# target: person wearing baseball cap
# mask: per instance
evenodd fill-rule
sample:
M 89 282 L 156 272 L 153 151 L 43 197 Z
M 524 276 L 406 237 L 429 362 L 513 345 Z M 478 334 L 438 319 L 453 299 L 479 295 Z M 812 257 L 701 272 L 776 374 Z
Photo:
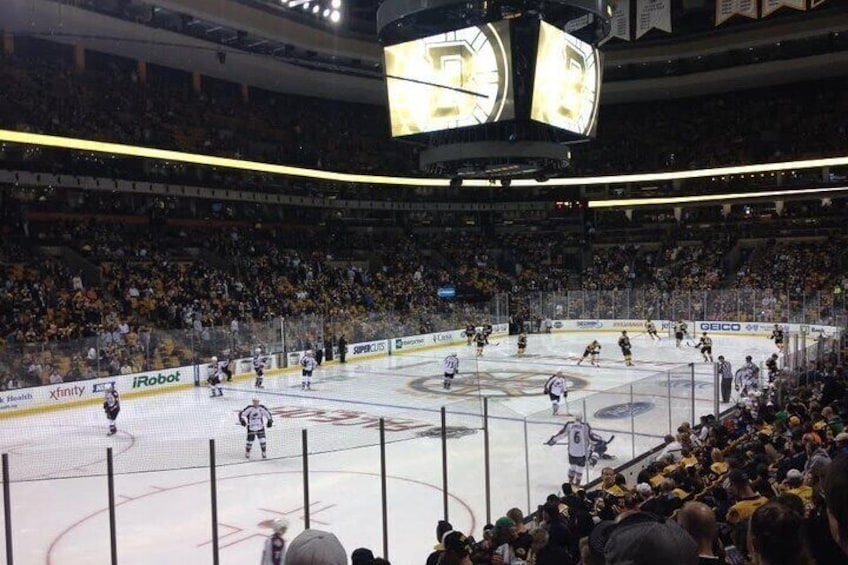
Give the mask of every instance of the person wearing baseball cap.
M 693 538 L 674 521 L 643 512 L 636 512 L 626 516 L 612 526 L 607 526 L 608 537 L 603 549 L 606 565 L 654 565 L 659 564 L 698 565 L 698 547 Z
M 286 554 L 285 565 L 347 565 L 348 561 L 347 554 L 337 537 L 333 534 L 322 530 L 308 529 L 300 533 L 291 543 Z
M 728 478 L 730 485 L 730 493 L 735 497 L 736 502 L 728 511 L 726 520 L 729 524 L 734 525 L 739 523 L 750 517 L 756 509 L 768 502 L 767 498 L 753 491 L 747 474 L 743 470 L 735 469 L 729 473 Z

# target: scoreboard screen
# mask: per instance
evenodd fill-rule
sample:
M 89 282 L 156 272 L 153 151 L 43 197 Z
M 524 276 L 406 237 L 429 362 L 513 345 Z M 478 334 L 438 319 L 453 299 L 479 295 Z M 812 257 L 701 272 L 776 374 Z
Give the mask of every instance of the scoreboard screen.
M 530 115 L 531 119 L 582 136 L 591 136 L 594 131 L 598 111 L 602 66 L 598 49 L 545 22 L 540 22 L 540 26 Z
M 385 47 L 384 58 L 392 137 L 397 137 L 514 119 L 512 63 L 509 22 L 502 21 L 447 32 L 424 38 Z

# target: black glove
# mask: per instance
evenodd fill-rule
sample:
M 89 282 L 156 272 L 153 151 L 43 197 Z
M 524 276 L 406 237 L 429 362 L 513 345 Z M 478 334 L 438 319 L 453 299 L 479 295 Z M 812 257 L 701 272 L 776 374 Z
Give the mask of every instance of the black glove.
M 108 412 L 108 405 L 105 401 L 103 404 L 103 409 Z
M 246 427 L 247 423 L 243 420 L 239 420 L 241 421 L 239 422 L 241 426 Z
M 545 444 L 549 446 L 553 446 L 556 442 L 553 437 L 549 439 Z
M 267 423 L 267 427 L 270 428 L 273 426 L 273 421 L 269 420 Z

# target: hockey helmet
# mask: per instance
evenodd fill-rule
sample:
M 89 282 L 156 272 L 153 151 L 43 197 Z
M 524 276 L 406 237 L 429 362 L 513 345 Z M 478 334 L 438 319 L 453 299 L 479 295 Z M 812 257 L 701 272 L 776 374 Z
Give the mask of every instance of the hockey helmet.
M 289 521 L 284 518 L 275 518 L 272 523 L 272 528 L 275 533 L 283 533 L 288 530 L 289 525 Z
M 218 360 L 217 356 L 213 356 L 211 359 L 211 362 L 214 363 L 218 361 Z
M 261 347 L 256 347 L 255 350 L 254 350 L 257 355 L 262 353 L 262 351 Z
M 583 420 L 583 414 L 580 412 L 576 412 L 574 415 L 574 419 L 579 422 L 582 422 Z

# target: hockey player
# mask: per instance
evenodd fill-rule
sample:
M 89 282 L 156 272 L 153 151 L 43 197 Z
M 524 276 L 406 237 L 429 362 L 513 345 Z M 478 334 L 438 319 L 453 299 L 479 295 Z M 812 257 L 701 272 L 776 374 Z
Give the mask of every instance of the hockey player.
M 518 337 L 517 346 L 517 356 L 522 357 L 525 352 L 527 344 L 527 336 L 525 332 L 521 332 Z
M 626 331 L 622 331 L 622 334 L 618 341 L 618 345 L 620 348 L 624 358 L 626 366 L 633 366 L 632 359 L 631 343 Z
M 443 380 L 443 390 L 450 390 L 452 381 L 458 372 L 459 361 L 456 353 L 451 353 L 444 359 L 443 364 L 444 375 Z
M 658 334 L 656 329 L 656 325 L 649 318 L 645 323 L 645 328 L 646 332 L 651 339 L 662 340 Z
M 273 534 L 266 540 L 263 552 L 261 565 L 284 565 L 287 545 L 284 536 L 289 526 L 289 522 L 284 518 L 278 518 L 272 521 Z
M 735 378 L 735 390 L 740 393 L 747 398 L 749 391 L 758 390 L 759 386 L 759 367 L 752 362 L 752 356 L 745 356 L 746 363 L 740 369 L 736 371 Z
M 251 405 L 249 405 L 240 411 L 238 416 L 239 422 L 242 426 L 247 428 L 247 434 L 245 456 L 246 459 L 250 459 L 250 454 L 254 439 L 258 437 L 262 454 L 262 459 L 266 459 L 267 455 L 266 450 L 266 442 L 265 427 L 271 428 L 273 424 L 273 419 L 268 409 L 261 404 L 259 399 L 254 398 Z
M 312 374 L 317 365 L 317 361 L 316 361 L 312 350 L 310 348 L 305 354 L 301 360 L 302 370 L 302 390 L 311 390 L 311 384 Z
M 264 370 L 266 367 L 266 357 L 262 353 L 262 349 L 258 346 L 255 350 L 252 362 L 254 371 L 256 376 L 254 386 L 259 389 L 263 389 L 264 374 Z
M 679 320 L 673 324 L 673 329 L 675 337 L 676 347 L 680 348 L 683 340 L 688 331 L 688 327 L 686 323 L 681 320 Z
M 486 336 L 482 329 L 475 334 L 474 339 L 476 343 L 476 349 L 477 347 L 476 355 L 479 357 L 483 355 L 483 349 L 488 343 Z
M 771 357 L 767 359 L 765 363 L 768 371 L 767 375 L 769 383 L 773 383 L 779 371 L 778 360 L 778 354 L 771 354 Z
M 476 332 L 476 327 L 472 324 L 469 323 L 465 330 L 465 334 L 467 338 L 467 346 L 471 346 L 475 336 Z
M 223 396 L 223 393 L 221 387 L 221 374 L 222 374 L 218 365 L 218 361 L 217 357 L 213 356 L 210 363 L 207 367 L 207 382 L 211 392 L 210 397 Z
M 597 362 L 597 357 L 600 352 L 601 346 L 597 340 L 592 340 L 586 347 L 582 356 L 580 360 L 578 360 L 577 365 L 581 365 L 583 360 L 590 357 L 590 362 L 592 366 L 599 366 Z
M 220 358 L 217 363 L 220 373 L 222 377 L 226 377 L 226 382 L 231 382 L 233 374 L 229 367 L 231 363 L 228 354 Z
M 119 394 L 115 389 L 113 384 L 107 383 L 105 387 L 104 401 L 103 406 L 106 416 L 109 421 L 109 430 L 107 435 L 110 436 L 116 434 L 117 430 L 115 422 L 120 410 L 120 405 Z
M 712 351 L 712 340 L 705 331 L 701 337 L 696 347 L 699 347 L 704 360 L 704 362 L 713 362 Z
M 544 392 L 549 395 L 552 406 L 552 415 L 558 415 L 561 399 L 564 399 L 566 403 L 566 413 L 567 409 L 568 383 L 561 370 L 549 378 L 544 385 Z
M 568 476 L 568 481 L 575 486 L 579 486 L 585 470 L 587 460 L 591 455 L 593 441 L 604 441 L 593 432 L 588 424 L 583 421 L 582 414 L 576 413 L 575 420 L 565 424 L 560 431 L 549 439 L 546 444 L 552 447 L 560 438 L 568 437 L 568 459 L 569 463 Z
M 486 345 L 490 344 L 488 340 L 489 336 L 493 333 L 493 326 L 490 324 L 484 324 L 483 327 L 483 332 L 486 339 Z
M 778 350 L 782 351 L 784 347 L 784 332 L 782 328 L 776 323 L 769 339 L 773 340 L 775 345 L 778 349 Z

